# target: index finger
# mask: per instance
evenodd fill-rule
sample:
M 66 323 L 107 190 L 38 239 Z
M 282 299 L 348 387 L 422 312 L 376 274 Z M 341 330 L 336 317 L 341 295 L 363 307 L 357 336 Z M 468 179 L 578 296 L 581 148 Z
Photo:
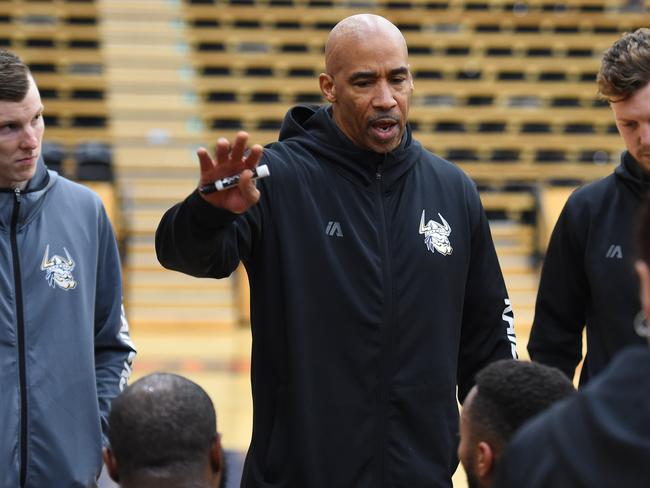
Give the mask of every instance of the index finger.
M 200 171 L 201 175 L 211 172 L 214 168 L 215 164 L 208 152 L 205 148 L 201 147 L 197 151 L 197 155 L 199 160 L 200 166 Z

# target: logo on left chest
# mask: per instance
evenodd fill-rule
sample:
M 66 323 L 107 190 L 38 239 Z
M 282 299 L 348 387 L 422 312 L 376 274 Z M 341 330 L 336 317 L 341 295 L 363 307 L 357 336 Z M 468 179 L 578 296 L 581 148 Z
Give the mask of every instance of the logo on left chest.
M 49 244 L 47 244 L 40 269 L 45 272 L 45 279 L 52 288 L 58 287 L 64 290 L 69 290 L 74 289 L 77 285 L 72 273 L 75 267 L 75 263 L 68 251 L 64 246 L 63 249 L 66 255 L 65 259 L 58 255 L 49 256 Z
M 449 238 L 452 230 L 449 224 L 439 212 L 438 215 L 442 223 L 439 223 L 433 220 L 429 220 L 425 225 L 425 210 L 423 209 L 420 222 L 419 230 L 419 234 L 424 235 L 424 241 L 428 250 L 435 254 L 436 251 L 445 256 L 451 255 L 453 251 Z

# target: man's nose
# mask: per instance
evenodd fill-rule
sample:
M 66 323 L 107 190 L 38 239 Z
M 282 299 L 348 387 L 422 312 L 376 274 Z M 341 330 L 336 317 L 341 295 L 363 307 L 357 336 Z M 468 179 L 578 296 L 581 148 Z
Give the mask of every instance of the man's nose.
M 645 146 L 649 146 L 650 144 L 650 122 L 645 122 L 640 125 L 639 132 L 639 144 Z
M 388 110 L 392 108 L 397 104 L 392 87 L 390 85 L 387 81 L 380 81 L 377 85 L 375 96 L 373 100 L 374 106 L 383 110 Z
M 20 143 L 21 148 L 26 149 L 33 149 L 37 147 L 39 139 L 38 134 L 36 129 L 32 127 L 28 127 L 23 131 L 23 135 L 21 139 L 21 145 Z

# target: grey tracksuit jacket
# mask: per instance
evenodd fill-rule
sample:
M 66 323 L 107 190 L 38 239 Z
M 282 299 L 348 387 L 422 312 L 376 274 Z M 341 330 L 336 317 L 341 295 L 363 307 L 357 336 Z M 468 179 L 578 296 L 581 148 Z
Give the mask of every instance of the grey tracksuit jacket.
M 100 199 L 94 192 L 47 170 L 40 159 L 35 176 L 24 191 L 0 188 L 0 464 L 0 487 L 62 487 L 93 486 L 101 466 L 101 449 L 107 425 L 107 416 L 111 400 L 126 385 L 135 351 L 128 334 L 128 325 L 123 313 L 120 263 L 113 231 Z

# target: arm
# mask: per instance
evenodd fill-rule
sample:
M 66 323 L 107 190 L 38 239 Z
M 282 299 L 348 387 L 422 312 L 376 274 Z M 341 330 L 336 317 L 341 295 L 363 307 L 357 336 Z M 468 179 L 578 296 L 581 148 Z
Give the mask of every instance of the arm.
M 132 362 L 136 354 L 135 348 L 130 339 L 127 321 L 122 303 L 122 282 L 120 262 L 115 238 L 108 218 L 102 207 L 100 223 L 95 304 L 94 346 L 95 360 L 95 371 L 98 401 L 104 446 L 107 442 L 108 415 L 112 399 L 120 393 L 125 387 L 131 372 Z
M 250 169 L 256 167 L 261 157 L 262 147 L 255 145 L 247 156 L 243 157 L 248 135 L 242 132 L 237 137 L 231 151 L 228 140 L 219 139 L 216 149 L 216 161 L 211 159 L 203 147 L 198 152 L 201 171 L 199 185 L 205 185 L 223 177 L 241 173 L 241 178 L 238 186 L 227 190 L 204 195 L 195 191 L 181 203 L 176 205 L 165 213 L 156 232 L 156 251 L 158 259 L 164 267 L 199 277 L 213 277 L 218 278 L 228 276 L 237 266 L 240 260 L 249 256 L 254 230 L 259 228 L 259 213 L 254 206 L 260 198 L 260 193 L 251 179 L 252 173 Z
M 582 333 L 585 323 L 585 312 L 589 288 L 583 264 L 584 260 L 584 246 L 580 241 L 579 231 L 581 222 L 586 218 L 577 216 L 571 198 L 565 206 L 552 233 L 542 271 L 536 304 L 535 316 L 528 345 L 528 350 L 532 360 L 560 368 L 571 380 L 582 355 Z
M 492 239 L 488 221 L 478 196 L 469 197 L 475 202 L 471 210 L 478 218 L 472 233 L 470 263 L 468 268 L 459 355 L 458 378 L 458 395 L 461 403 L 473 385 L 476 373 L 489 363 L 501 359 L 517 359 L 513 313 Z

